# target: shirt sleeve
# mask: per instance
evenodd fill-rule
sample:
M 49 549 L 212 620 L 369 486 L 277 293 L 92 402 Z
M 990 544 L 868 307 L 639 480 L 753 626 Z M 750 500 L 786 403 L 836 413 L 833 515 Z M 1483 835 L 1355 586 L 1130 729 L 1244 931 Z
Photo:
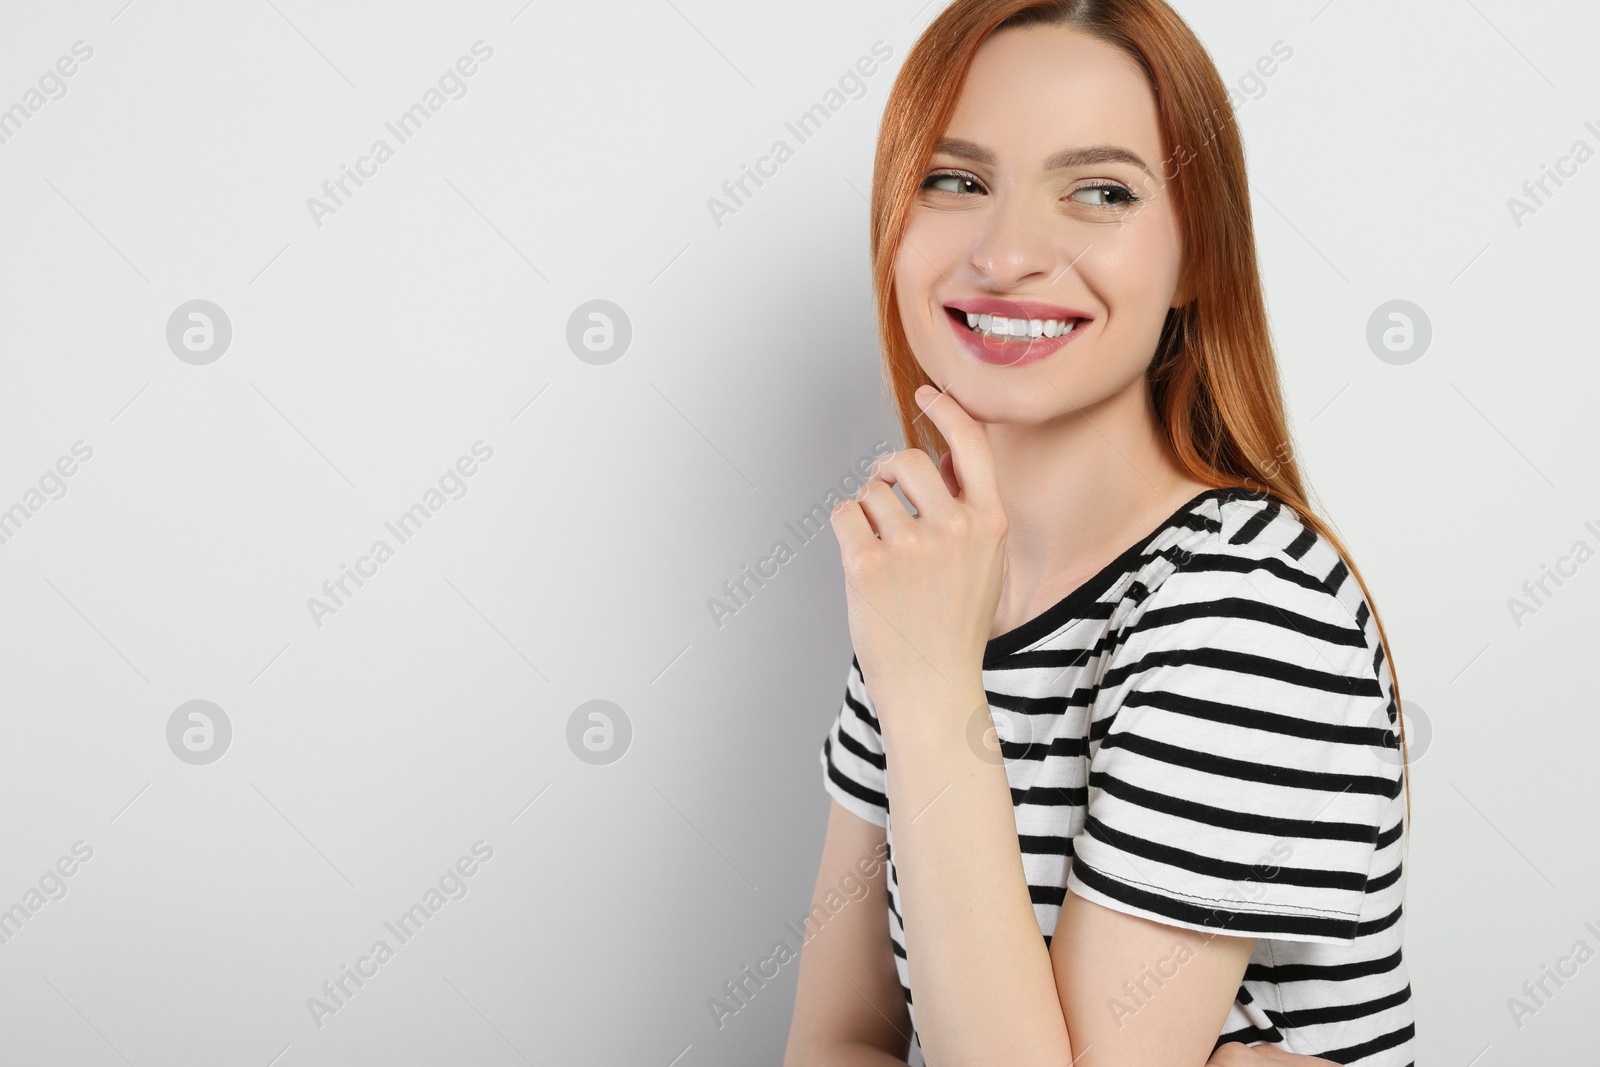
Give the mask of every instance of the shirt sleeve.
M 1371 867 L 1385 822 L 1395 819 L 1402 769 L 1392 751 L 1399 748 L 1390 689 L 1379 675 L 1369 612 L 1363 601 L 1355 613 L 1330 585 L 1280 555 L 1264 561 L 1233 557 L 1209 566 L 1203 558 L 1170 574 L 1130 617 L 1124 638 L 1108 662 L 1092 724 L 1087 815 L 1074 841 L 1067 891 L 1117 910 L 1188 929 L 1295 941 L 1342 942 L 1358 937 Z
M 847 810 L 879 826 L 887 827 L 888 813 L 884 748 L 879 724 L 856 659 L 852 657 L 842 704 L 825 738 L 820 754 L 825 791 Z

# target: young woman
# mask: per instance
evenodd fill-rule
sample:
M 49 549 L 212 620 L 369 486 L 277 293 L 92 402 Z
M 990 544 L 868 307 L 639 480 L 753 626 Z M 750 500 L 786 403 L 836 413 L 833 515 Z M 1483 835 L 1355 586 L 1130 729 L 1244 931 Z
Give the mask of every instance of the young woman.
M 788 1067 L 902 1064 L 914 1039 L 934 1067 L 1178 1067 L 1323 1062 L 1399 1067 L 1414 1063 L 1412 1001 L 1402 953 L 1403 833 L 1408 805 L 1398 691 L 1383 630 L 1341 542 L 1311 510 L 1289 441 L 1257 270 L 1242 149 L 1223 83 L 1195 36 L 1162 0 L 954 0 L 913 47 L 890 95 L 878 145 L 871 212 L 880 337 L 909 449 L 884 457 L 856 498 L 835 507 L 854 653 L 842 706 L 821 751 L 831 811 L 785 1061 Z

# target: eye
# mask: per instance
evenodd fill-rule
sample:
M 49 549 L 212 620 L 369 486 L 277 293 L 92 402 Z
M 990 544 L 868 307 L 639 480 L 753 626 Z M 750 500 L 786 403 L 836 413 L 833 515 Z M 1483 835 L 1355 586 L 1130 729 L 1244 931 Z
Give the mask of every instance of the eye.
M 1114 183 L 1101 183 L 1081 187 L 1069 194 L 1073 199 L 1084 193 L 1091 194 L 1092 199 L 1076 201 L 1087 206 L 1113 208 L 1126 207 L 1139 202 L 1143 199 L 1121 185 Z
M 970 194 L 981 191 L 982 187 L 977 178 L 969 173 L 958 171 L 937 171 L 925 178 L 920 188 L 924 190 L 935 190 L 963 195 Z

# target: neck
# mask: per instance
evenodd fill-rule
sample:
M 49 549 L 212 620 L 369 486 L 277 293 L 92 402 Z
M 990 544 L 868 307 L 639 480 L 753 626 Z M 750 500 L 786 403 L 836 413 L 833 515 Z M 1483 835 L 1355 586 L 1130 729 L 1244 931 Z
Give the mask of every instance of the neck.
M 988 423 L 987 434 L 996 469 L 997 488 L 1006 509 L 1008 574 L 997 619 L 999 633 L 1009 628 L 1001 615 L 1010 614 L 1009 623 L 1019 623 L 1063 597 L 1207 486 L 1189 477 L 1171 454 L 1142 377 L 1127 388 L 1089 408 L 1072 411 L 1056 419 L 1030 425 Z

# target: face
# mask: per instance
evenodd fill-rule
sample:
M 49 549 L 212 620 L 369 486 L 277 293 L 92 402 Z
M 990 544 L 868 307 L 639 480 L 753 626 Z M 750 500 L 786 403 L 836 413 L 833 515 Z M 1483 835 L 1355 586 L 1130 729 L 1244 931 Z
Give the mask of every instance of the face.
M 1178 303 L 1182 245 L 1176 218 L 1159 180 L 1165 159 L 1154 97 L 1139 66 L 1117 49 L 1078 31 L 1053 26 L 1006 29 L 984 41 L 974 59 L 950 124 L 928 167 L 896 259 L 895 298 L 906 334 L 922 370 L 978 420 L 991 423 L 1037 423 L 1071 413 L 1140 384 L 1156 347 L 1167 311 Z

